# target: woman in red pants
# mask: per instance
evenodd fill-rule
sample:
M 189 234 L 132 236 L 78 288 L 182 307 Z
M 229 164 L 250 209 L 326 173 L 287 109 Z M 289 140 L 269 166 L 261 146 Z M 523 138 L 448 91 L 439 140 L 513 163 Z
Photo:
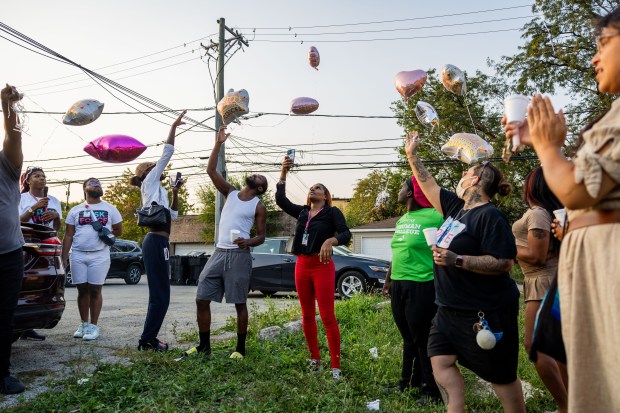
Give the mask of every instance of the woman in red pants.
M 306 205 L 294 205 L 285 195 L 285 184 L 287 173 L 293 164 L 292 160 L 285 156 L 276 192 L 276 203 L 284 211 L 297 219 L 295 234 L 292 251 L 297 257 L 295 272 L 296 287 L 302 311 L 302 325 L 307 344 L 311 354 L 310 365 L 312 369 L 319 370 L 321 363 L 315 314 L 315 299 L 318 303 L 320 315 L 326 332 L 331 359 L 332 375 L 335 381 L 340 379 L 340 333 L 334 310 L 335 268 L 332 258 L 333 246 L 349 244 L 351 234 L 346 224 L 344 216 L 338 208 L 331 206 L 331 196 L 327 188 L 318 182 L 309 189 Z

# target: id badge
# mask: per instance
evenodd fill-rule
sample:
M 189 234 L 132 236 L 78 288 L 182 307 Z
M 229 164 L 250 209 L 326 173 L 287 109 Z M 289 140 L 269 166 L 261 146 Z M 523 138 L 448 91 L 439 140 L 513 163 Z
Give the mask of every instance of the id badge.
M 308 244 L 309 235 L 308 233 L 304 233 L 303 235 L 301 244 L 304 246 L 307 246 Z

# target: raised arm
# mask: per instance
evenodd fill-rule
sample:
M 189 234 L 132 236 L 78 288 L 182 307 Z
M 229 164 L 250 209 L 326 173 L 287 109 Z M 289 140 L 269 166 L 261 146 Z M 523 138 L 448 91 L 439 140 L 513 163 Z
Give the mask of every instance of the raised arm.
M 19 95 L 15 87 L 6 84 L 6 87 L 0 92 L 1 98 L 1 102 L 4 120 L 5 134 L 5 138 L 3 142 L 3 151 L 5 156 L 16 168 L 21 169 L 23 163 L 22 140 L 21 130 L 17 129 L 18 120 L 17 115 L 12 108 L 12 103 L 19 100 Z
M 276 193 L 275 197 L 276 203 L 283 211 L 294 218 L 298 218 L 299 214 L 300 214 L 304 207 L 293 203 L 286 197 L 286 187 L 285 185 L 287 174 L 294 162 L 289 158 L 285 157 L 283 161 L 281 173 L 280 180 L 276 186 Z
M 230 134 L 226 134 L 226 125 L 221 125 L 218 131 L 217 138 L 208 161 L 207 172 L 212 181 L 219 192 L 226 196 L 233 191 L 237 189 L 225 180 L 223 176 L 217 171 L 217 165 L 219 152 L 222 145 L 226 140 Z
M 166 143 L 174 146 L 175 142 L 176 133 L 176 129 L 177 127 L 185 124 L 186 123 L 182 121 L 182 119 L 185 115 L 187 111 L 185 110 L 181 112 L 181 113 L 173 123 L 172 123 Z
M 408 162 L 415 177 L 426 197 L 435 209 L 443 216 L 440 199 L 440 191 L 441 189 L 434 179 L 423 165 L 417 153 L 419 142 L 418 134 L 417 131 L 411 131 L 407 133 L 407 137 L 405 145 L 405 150 Z

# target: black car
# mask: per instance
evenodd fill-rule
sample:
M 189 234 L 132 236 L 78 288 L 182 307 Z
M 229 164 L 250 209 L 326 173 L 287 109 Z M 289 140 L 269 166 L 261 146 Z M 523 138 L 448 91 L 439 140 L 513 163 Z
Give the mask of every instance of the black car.
M 259 291 L 266 295 L 272 295 L 280 291 L 295 291 L 295 283 L 294 270 L 297 256 L 287 253 L 292 238 L 284 237 L 266 238 L 264 243 L 259 246 L 252 248 L 253 265 L 250 289 L 254 291 Z M 341 297 L 348 298 L 357 293 L 383 287 L 390 262 L 383 260 L 355 254 L 345 247 L 336 245 L 333 250 L 333 258 L 336 269 L 336 277 L 335 290 Z
M 17 305 L 14 315 L 14 330 L 13 339 L 17 340 L 23 332 L 33 329 L 50 329 L 56 326 L 60 320 L 65 308 L 64 291 L 64 282 L 65 274 L 61 259 L 62 246 L 56 231 L 46 226 L 28 223 L 20 223 L 25 242 L 23 249 L 24 265 L 24 275 Z
M 109 270 L 106 279 L 111 278 L 120 278 L 124 279 L 126 284 L 132 285 L 138 283 L 145 272 L 141 247 L 137 242 L 127 240 L 117 239 L 114 245 L 110 247 L 110 255 L 111 261 Z M 67 268 L 67 274 L 66 281 L 67 285 L 72 285 L 72 277 L 70 268 Z

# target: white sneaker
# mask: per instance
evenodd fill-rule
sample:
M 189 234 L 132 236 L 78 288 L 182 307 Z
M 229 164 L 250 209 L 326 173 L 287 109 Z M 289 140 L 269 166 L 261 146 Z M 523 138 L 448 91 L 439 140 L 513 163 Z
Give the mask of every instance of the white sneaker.
M 97 339 L 99 336 L 99 328 L 98 326 L 93 324 L 89 324 L 88 329 L 84 332 L 83 339 L 88 341 Z
M 340 369 L 338 368 L 333 368 L 332 371 L 332 376 L 335 381 L 339 381 L 340 379 L 342 374 Z
M 83 338 L 84 335 L 87 330 L 89 325 L 91 325 L 87 322 L 82 322 L 78 328 L 75 332 L 73 336 L 75 338 Z

